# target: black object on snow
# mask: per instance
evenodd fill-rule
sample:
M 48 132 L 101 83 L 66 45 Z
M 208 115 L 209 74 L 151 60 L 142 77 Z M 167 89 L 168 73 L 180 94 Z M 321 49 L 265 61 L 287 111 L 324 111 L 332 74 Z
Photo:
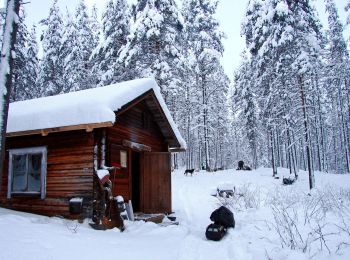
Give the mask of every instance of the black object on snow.
M 233 213 L 227 208 L 224 206 L 222 206 L 211 213 L 210 219 L 216 224 L 218 224 L 223 226 L 226 228 L 230 228 L 230 227 L 234 228 L 235 226 L 235 222 Z
M 295 179 L 287 178 L 283 178 L 283 184 L 286 185 L 290 185 L 294 183 Z
M 238 161 L 238 166 L 237 170 L 249 170 L 250 172 L 251 168 L 252 167 L 248 167 L 250 166 L 244 164 L 244 161 Z
M 223 226 L 219 224 L 210 224 L 207 228 L 205 233 L 208 240 L 218 241 L 222 239 L 226 233 L 227 231 L 227 229 Z
M 243 170 L 247 170 L 250 171 L 251 169 L 248 165 L 244 165 Z
M 240 161 L 238 162 L 238 166 L 237 170 L 243 170 L 244 165 L 244 161 Z

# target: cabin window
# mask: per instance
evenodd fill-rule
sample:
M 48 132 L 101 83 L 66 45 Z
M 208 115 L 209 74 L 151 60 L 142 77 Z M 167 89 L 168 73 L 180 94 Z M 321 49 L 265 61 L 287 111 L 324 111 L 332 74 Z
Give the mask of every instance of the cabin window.
M 8 192 L 7 197 L 10 198 L 15 195 L 27 195 L 40 196 L 42 199 L 45 198 L 46 184 L 47 155 L 47 151 L 46 147 L 32 147 L 34 148 L 13 149 L 9 150 L 9 165 L 8 188 Z

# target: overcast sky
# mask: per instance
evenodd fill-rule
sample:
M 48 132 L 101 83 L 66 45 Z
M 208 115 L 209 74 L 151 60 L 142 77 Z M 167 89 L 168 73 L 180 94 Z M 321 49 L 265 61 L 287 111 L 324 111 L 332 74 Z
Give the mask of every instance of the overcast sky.
M 227 37 L 224 41 L 225 51 L 224 56 L 222 59 L 222 63 L 228 76 L 232 79 L 233 71 L 239 64 L 240 54 L 244 47 L 244 40 L 240 35 L 240 25 L 245 13 L 245 10 L 248 0 L 220 0 L 216 18 L 220 21 L 221 26 L 221 30 L 225 33 Z M 52 5 L 52 0 L 28 0 L 25 6 L 27 14 L 27 23 L 31 25 L 36 23 L 42 19 L 48 16 L 50 6 Z M 63 14 L 67 8 L 71 12 L 75 12 L 75 7 L 79 0 L 58 0 L 60 8 Z M 312 0 L 316 6 L 322 22 L 326 27 L 326 18 L 324 8 L 324 0 Z M 340 17 L 343 23 L 345 23 L 346 15 L 344 9 L 345 4 L 349 0 L 335 0 L 336 3 L 339 10 Z M 90 7 L 96 4 L 99 11 L 103 10 L 107 0 L 85 0 L 87 5 Z M 6 0 L 0 0 L 0 9 L 3 4 Z M 129 2 L 133 3 L 137 0 L 129 0 Z M 346 33 L 346 37 L 348 37 L 349 33 Z M 350 30 L 347 27 L 347 32 Z

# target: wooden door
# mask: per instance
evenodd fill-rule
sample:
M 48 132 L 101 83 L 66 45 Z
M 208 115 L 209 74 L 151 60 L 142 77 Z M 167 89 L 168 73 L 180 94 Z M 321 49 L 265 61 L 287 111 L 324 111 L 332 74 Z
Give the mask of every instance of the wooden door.
M 145 151 L 143 161 L 142 191 L 142 210 L 146 213 L 160 213 L 171 212 L 171 160 L 170 153 L 164 153 L 146 152 Z
M 113 196 L 119 195 L 123 196 L 126 203 L 130 198 L 130 188 L 131 190 L 130 181 L 130 154 L 129 149 L 120 145 L 111 144 L 109 148 L 109 166 L 112 166 L 116 164 L 121 165 L 121 169 L 114 171 L 112 169 L 110 178 L 112 182 L 112 192 Z

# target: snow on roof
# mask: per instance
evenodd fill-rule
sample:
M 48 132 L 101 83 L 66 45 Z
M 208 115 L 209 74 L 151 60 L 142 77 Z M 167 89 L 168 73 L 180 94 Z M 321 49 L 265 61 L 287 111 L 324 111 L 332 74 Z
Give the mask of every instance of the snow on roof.
M 155 80 L 150 78 L 138 79 L 106 86 L 58 95 L 11 103 L 9 107 L 9 111 L 7 129 L 7 133 L 21 132 L 26 131 L 85 124 L 92 124 L 109 122 L 114 123 L 116 119 L 114 111 L 118 111 L 122 106 L 132 101 L 149 90 L 153 89 L 156 97 L 176 137 L 182 148 L 186 148 L 186 144 L 173 120 L 161 94 L 160 89 Z

